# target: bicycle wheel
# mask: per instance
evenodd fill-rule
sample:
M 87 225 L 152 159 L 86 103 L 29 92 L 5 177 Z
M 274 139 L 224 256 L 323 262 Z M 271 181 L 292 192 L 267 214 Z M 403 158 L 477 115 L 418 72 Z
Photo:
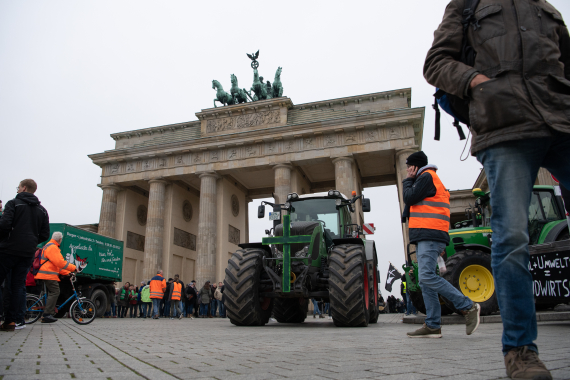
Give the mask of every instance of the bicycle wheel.
M 35 322 L 42 316 L 44 309 L 44 304 L 43 300 L 32 294 L 26 294 L 26 310 L 24 318 L 25 324 L 31 324 Z
M 94 303 L 89 300 L 85 299 L 81 299 L 74 301 L 70 308 L 69 312 L 72 318 L 77 324 L 86 325 L 90 323 L 95 319 L 96 315 L 96 307 Z

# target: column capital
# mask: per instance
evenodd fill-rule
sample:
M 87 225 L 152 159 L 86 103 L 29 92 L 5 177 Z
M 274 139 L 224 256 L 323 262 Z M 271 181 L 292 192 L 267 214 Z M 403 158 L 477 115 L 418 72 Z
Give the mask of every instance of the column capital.
M 333 165 L 334 164 L 337 162 L 344 161 L 348 161 L 352 163 L 356 162 L 355 161 L 353 157 L 347 156 L 342 156 L 340 157 L 331 157 L 332 161 Z
M 119 191 L 123 190 L 124 189 L 120 186 L 114 183 L 110 183 L 108 184 L 98 184 L 97 186 L 104 190 L 107 189 L 113 189 Z
M 291 163 L 287 162 L 288 163 L 281 163 L 274 166 L 273 165 L 273 170 L 275 170 L 281 168 L 286 168 L 291 170 L 293 169 L 293 165 L 292 167 Z
M 200 173 L 196 173 L 200 179 L 201 179 L 205 177 L 212 177 L 216 179 L 218 179 L 222 178 L 222 176 L 215 172 L 198 172 Z
M 149 184 L 155 183 L 159 183 L 167 185 L 169 182 L 163 178 L 161 177 L 155 177 L 157 178 L 153 178 L 148 181 Z
M 408 153 L 411 154 L 419 151 L 419 146 L 411 146 L 413 147 L 400 148 L 396 149 L 396 156 L 399 157 L 404 154 Z

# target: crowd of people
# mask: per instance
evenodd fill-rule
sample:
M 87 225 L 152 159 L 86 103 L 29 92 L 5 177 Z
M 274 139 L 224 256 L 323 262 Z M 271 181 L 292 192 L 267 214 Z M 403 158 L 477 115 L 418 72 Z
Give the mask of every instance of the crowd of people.
M 162 318 L 178 319 L 187 318 L 226 318 L 226 312 L 222 299 L 225 285 L 221 282 L 213 283 L 207 280 L 199 290 L 194 279 L 185 286 L 178 274 L 166 281 L 162 278 L 162 271 L 158 271 L 157 275 L 150 281 L 142 281 L 138 287 L 126 281 L 121 288 L 116 289 L 116 294 L 104 315 L 107 318 L 151 318 L 155 319 Z M 161 286 L 164 280 L 164 287 Z

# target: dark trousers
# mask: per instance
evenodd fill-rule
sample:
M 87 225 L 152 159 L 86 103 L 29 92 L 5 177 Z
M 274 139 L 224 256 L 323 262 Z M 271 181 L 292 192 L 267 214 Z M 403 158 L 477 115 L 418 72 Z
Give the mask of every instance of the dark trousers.
M 137 316 L 137 311 L 138 305 L 136 304 L 129 304 L 129 314 L 130 318 L 136 318 Z
M 18 322 L 18 318 L 23 320 L 22 309 L 22 305 L 25 305 L 25 281 L 27 273 L 33 260 L 33 257 L 23 257 L 1 253 L 0 256 L 0 284 L 4 283 L 10 273 L 9 288 L 11 293 L 9 307 L 3 311 L 5 323 Z M 0 300 L 3 299 L 1 292 L 0 294 Z
M 46 286 L 48 293 L 46 304 L 44 310 L 44 315 L 55 315 L 55 310 L 56 304 L 60 293 L 59 282 L 55 280 L 43 280 Z

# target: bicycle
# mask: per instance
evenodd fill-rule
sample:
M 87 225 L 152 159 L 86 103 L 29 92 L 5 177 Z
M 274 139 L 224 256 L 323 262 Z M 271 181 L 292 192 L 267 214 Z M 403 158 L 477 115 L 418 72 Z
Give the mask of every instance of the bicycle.
M 86 325 L 90 323 L 95 319 L 96 313 L 96 307 L 93 302 L 84 297 L 80 297 L 77 292 L 74 285 L 76 281 L 76 277 L 75 273 L 71 273 L 70 277 L 73 293 L 63 304 L 56 306 L 56 309 L 61 309 L 70 301 L 74 299 L 69 310 L 71 317 L 76 324 Z M 26 306 L 25 323 L 30 324 L 34 323 L 42 316 L 47 300 L 47 293 L 45 283 L 39 297 L 30 293 L 26 297 Z

